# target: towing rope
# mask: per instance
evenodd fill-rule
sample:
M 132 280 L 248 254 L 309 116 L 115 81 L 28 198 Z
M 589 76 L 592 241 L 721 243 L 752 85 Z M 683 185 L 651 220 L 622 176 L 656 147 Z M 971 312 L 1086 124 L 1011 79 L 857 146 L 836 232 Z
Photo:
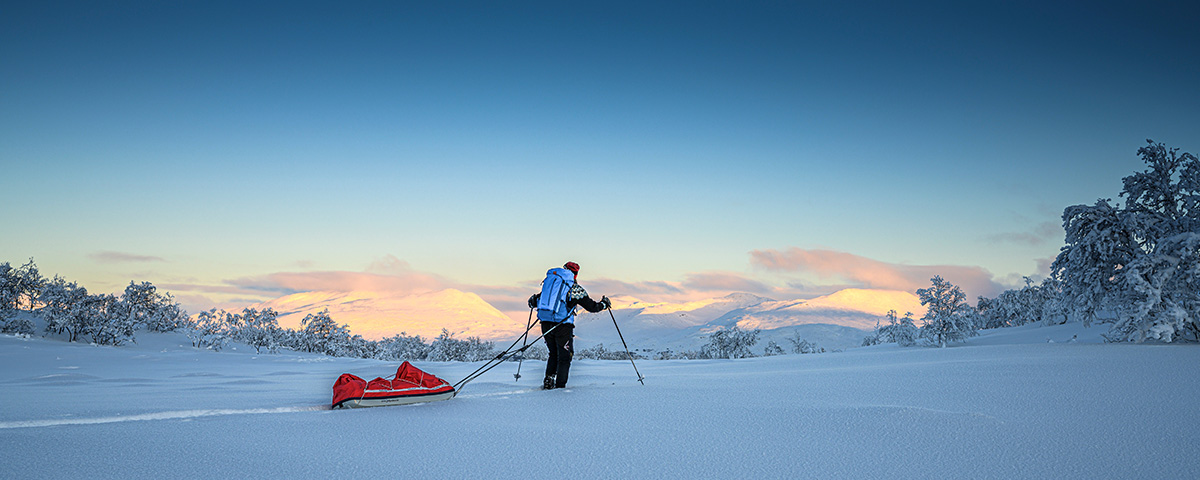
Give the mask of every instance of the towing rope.
M 514 341 L 512 345 L 492 359 L 487 361 L 485 364 L 452 386 L 457 396 L 462 386 L 511 358 L 515 355 L 523 352 L 534 345 L 541 339 L 561 325 L 563 323 L 558 323 L 532 341 L 514 351 L 513 349 L 522 338 L 526 338 L 530 330 L 536 325 L 541 324 L 538 322 L 529 325 L 526 331 Z

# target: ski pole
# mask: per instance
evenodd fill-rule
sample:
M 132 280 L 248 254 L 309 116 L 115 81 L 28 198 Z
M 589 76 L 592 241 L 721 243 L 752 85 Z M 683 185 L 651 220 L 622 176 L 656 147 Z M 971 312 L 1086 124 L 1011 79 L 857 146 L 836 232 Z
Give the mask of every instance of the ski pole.
M 637 369 L 632 355 L 629 351 L 628 347 L 622 335 L 615 319 L 615 316 L 612 312 L 611 306 L 609 306 L 608 310 L 618 333 L 619 336 L 636 373 L 638 377 L 638 381 L 644 386 L 644 377 L 640 375 Z
M 526 342 L 529 330 L 532 328 L 532 322 L 533 308 L 531 307 L 529 318 L 527 321 L 527 329 L 522 336 L 523 341 L 522 348 L 522 352 L 526 347 Z M 519 381 L 519 378 L 521 378 L 520 372 L 523 361 L 524 356 L 522 354 L 519 359 L 518 369 L 514 376 L 516 381 Z

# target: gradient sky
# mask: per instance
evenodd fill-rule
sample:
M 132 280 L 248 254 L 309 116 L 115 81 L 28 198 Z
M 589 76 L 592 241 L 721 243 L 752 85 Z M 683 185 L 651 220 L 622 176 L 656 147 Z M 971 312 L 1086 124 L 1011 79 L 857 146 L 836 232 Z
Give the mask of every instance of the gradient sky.
M 172 291 L 190 308 L 245 303 L 310 287 L 280 279 L 344 272 L 422 279 L 481 292 L 491 301 L 531 289 L 548 267 L 575 260 L 594 294 L 699 296 L 730 289 L 797 297 L 845 286 L 906 287 L 903 281 L 946 270 L 975 296 L 1041 272 L 1062 243 L 1060 214 L 1065 206 L 1118 196 L 1121 178 L 1143 168 L 1135 152 L 1149 137 L 1189 152 L 1200 152 L 1200 34 L 1195 3 L 1009 2 L 469 2 L 89 2 L 12 2 L 0 7 L 0 198 L 7 219 L 0 235 L 0 261 L 20 263 L 33 256 L 45 275 L 59 274 L 100 292 L 145 279 Z

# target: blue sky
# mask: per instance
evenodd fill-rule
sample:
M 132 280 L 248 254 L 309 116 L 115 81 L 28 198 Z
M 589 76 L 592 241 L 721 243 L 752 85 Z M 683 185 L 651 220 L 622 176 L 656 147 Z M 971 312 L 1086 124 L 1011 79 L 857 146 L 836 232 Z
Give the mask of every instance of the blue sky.
M 1196 7 L 1180 3 L 1046 4 L 1042 2 L 649 2 L 498 2 L 329 4 L 237 2 L 28 2 L 4 7 L 0 20 L 0 198 L 9 219 L 0 240 L 0 262 L 36 258 L 44 273 L 60 274 L 97 290 L 116 289 L 133 279 L 169 286 L 190 305 L 229 304 L 302 288 L 268 281 L 277 273 L 386 271 L 440 277 L 445 285 L 500 291 L 527 289 L 548 268 L 571 258 L 611 293 L 637 294 L 655 284 L 701 295 L 742 284 L 775 295 L 806 295 L 842 286 L 873 286 L 859 275 L 799 262 L 818 252 L 896 271 L 975 271 L 978 295 L 1033 273 L 1058 251 L 1062 207 L 1119 194 L 1121 178 L 1141 168 L 1135 153 L 1148 137 L 1191 152 L 1200 150 Z M 793 253 L 788 263 L 766 264 L 754 252 Z

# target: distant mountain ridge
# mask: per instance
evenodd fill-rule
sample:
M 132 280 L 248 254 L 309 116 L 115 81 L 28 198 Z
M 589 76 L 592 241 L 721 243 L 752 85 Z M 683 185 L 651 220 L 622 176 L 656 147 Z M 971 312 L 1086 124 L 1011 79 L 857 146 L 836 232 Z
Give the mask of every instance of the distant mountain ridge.
M 707 336 L 715 330 L 736 326 L 744 330 L 761 329 L 760 340 L 755 349 L 762 349 L 771 340 L 788 350 L 792 345 L 787 339 L 797 336 L 827 349 L 843 349 L 861 345 L 863 337 L 877 325 L 889 309 L 901 313 L 911 311 L 918 315 L 924 311 L 917 296 L 908 292 L 885 290 L 845 289 L 831 294 L 811 299 L 780 301 L 745 293 L 737 293 L 718 298 L 679 304 L 646 303 L 630 298 L 614 298 L 614 315 L 632 348 L 688 350 L 698 349 L 707 342 Z M 580 315 L 576 332 L 580 344 L 604 343 L 610 349 L 621 345 L 608 313 Z
M 513 324 L 510 318 L 475 294 L 454 289 L 408 295 L 398 295 L 394 293 L 366 291 L 342 292 L 317 291 L 293 294 L 255 305 L 255 308 L 271 308 L 278 312 L 280 326 L 297 329 L 305 315 L 327 310 L 336 323 L 349 325 L 352 333 L 374 340 L 402 333 L 421 336 L 428 340 L 437 336 L 444 327 L 458 338 L 475 336 L 485 339 L 509 338 L 520 334 L 525 326 Z
M 786 339 L 798 336 L 830 350 L 856 347 L 888 310 L 912 311 L 918 316 L 924 311 L 915 295 L 907 292 L 883 290 L 844 289 L 825 296 L 801 300 L 776 300 L 747 293 L 733 293 L 726 296 L 681 303 L 649 302 L 630 296 L 613 296 L 613 313 L 630 348 L 640 350 L 697 350 L 707 342 L 707 336 L 715 330 L 736 326 L 744 330 L 761 329 L 758 354 L 771 339 L 787 350 L 792 346 Z M 385 292 L 307 292 L 290 295 L 259 304 L 255 308 L 272 308 L 279 312 L 281 327 L 298 328 L 304 315 L 328 309 L 335 322 L 349 325 L 352 332 L 369 339 L 379 339 L 401 333 L 432 339 L 444 328 L 459 338 L 474 336 L 502 343 L 517 337 L 525 329 L 524 318 L 517 319 L 500 311 L 475 294 L 454 289 L 407 295 Z M 608 311 L 592 315 L 580 310 L 575 331 L 578 349 L 603 344 L 610 349 L 620 348 L 620 340 Z

